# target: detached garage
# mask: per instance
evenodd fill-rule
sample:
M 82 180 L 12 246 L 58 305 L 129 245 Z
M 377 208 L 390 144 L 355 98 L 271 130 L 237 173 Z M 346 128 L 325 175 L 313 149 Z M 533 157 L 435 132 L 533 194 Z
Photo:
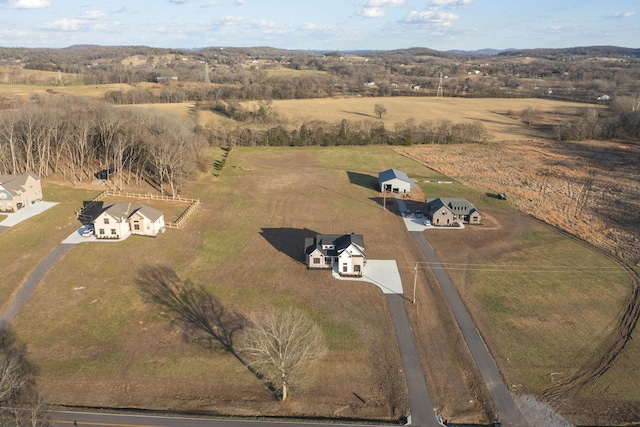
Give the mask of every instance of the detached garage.
M 379 180 L 380 190 L 383 192 L 390 192 L 404 194 L 408 194 L 415 185 L 413 181 L 404 172 L 394 169 L 390 169 L 379 173 Z

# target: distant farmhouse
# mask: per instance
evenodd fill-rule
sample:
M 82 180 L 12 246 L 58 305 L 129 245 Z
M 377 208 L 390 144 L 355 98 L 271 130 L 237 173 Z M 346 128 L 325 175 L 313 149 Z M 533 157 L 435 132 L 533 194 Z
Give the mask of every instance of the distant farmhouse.
M 28 173 L 21 175 L 0 175 L 0 211 L 5 212 L 15 212 L 24 207 L 42 200 L 42 191 L 40 179 L 38 176 L 32 173 Z
M 403 194 L 407 194 L 410 193 L 411 189 L 416 187 L 414 182 L 404 172 L 394 169 L 390 169 L 379 173 L 379 180 L 380 190 L 383 192 L 391 192 Z
M 93 221 L 96 239 L 120 239 L 131 234 L 150 236 L 154 236 L 165 231 L 164 214 L 160 211 L 150 207 L 142 205 L 123 202 L 119 202 L 106 207 L 98 217 Z
M 362 276 L 366 261 L 363 234 L 334 235 L 319 234 L 312 238 L 305 239 L 305 253 L 307 266 L 311 269 L 330 269 L 335 268 L 338 273 L 342 276 Z
M 432 225 L 437 226 L 451 226 L 457 223 L 480 224 L 482 216 L 480 212 L 469 202 L 465 199 L 461 198 L 436 198 L 427 200 L 426 216 L 431 220 Z

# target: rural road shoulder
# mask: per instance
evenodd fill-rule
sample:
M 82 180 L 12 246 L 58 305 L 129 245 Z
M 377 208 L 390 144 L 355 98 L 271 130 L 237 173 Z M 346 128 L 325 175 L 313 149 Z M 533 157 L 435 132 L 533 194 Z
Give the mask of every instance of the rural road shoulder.
M 181 417 L 156 416 L 98 413 L 92 413 L 65 411 L 52 413 L 52 426 L 57 427 L 64 427 L 73 426 L 76 420 L 78 427 L 102 427 L 106 426 L 117 427 L 328 427 L 358 427 L 358 424 L 339 424 L 288 422 L 284 421 L 236 420 Z
M 464 303 L 445 270 L 440 268 L 431 268 L 447 299 L 468 347 L 485 383 L 500 416 L 502 426 L 509 427 L 528 427 L 528 423 L 515 402 L 514 398 L 506 386 L 494 358 L 489 351 Z M 423 232 L 412 231 L 410 233 L 419 246 L 432 267 L 441 264 L 428 240 Z

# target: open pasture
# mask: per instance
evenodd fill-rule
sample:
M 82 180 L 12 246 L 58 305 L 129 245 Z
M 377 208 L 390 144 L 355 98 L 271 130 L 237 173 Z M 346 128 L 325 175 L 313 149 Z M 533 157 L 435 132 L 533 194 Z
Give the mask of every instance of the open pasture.
M 393 130 L 395 125 L 412 118 L 417 126 L 422 122 L 447 120 L 453 122 L 479 122 L 484 125 L 492 140 L 530 139 L 544 136 L 539 131 L 529 127 L 518 121 L 504 116 L 509 111 L 519 112 L 529 107 L 550 114 L 576 114 L 580 109 L 585 108 L 584 104 L 538 99 L 490 99 L 415 97 L 336 97 L 332 98 L 293 100 L 278 100 L 273 102 L 274 110 L 293 125 L 298 126 L 305 121 L 320 120 L 337 123 L 344 119 L 355 121 L 365 120 L 383 123 L 387 129 Z M 379 119 L 374 113 L 375 104 L 383 104 L 388 112 Z
M 33 363 L 39 368 L 39 385 L 50 403 L 101 406 L 204 410 L 237 415 L 303 415 L 386 418 L 398 416 L 407 405 L 403 383 L 388 380 L 401 378 L 399 359 L 381 292 L 372 285 L 335 281 L 327 271 L 308 271 L 302 263 L 302 241 L 314 233 L 363 232 L 370 259 L 397 259 L 404 284 L 413 283 L 414 265 L 423 259 L 393 207 L 384 212 L 374 188 L 377 172 L 391 166 L 402 169 L 419 182 L 425 195 L 450 190 L 473 201 L 486 215 L 485 225 L 454 232 L 434 230 L 430 237 L 482 328 L 508 379 L 519 387 L 513 391 L 538 391 L 549 381 L 548 370 L 570 372 L 586 360 L 611 328 L 627 292 L 625 276 L 601 257 L 525 217 L 491 197 L 456 183 L 444 185 L 431 182 L 447 178 L 385 147 L 336 147 L 328 148 L 233 149 L 219 178 L 204 177 L 188 186 L 183 195 L 202 199 L 201 206 L 182 230 L 170 230 L 154 239 L 135 236 L 119 243 L 79 245 L 53 268 L 13 324 L 21 339 L 27 343 Z M 227 352 L 213 343 L 202 345 L 191 339 L 173 320 L 173 316 L 150 304 L 138 284 L 143 267 L 164 266 L 205 289 L 229 310 L 247 315 L 268 306 L 301 308 L 321 324 L 331 349 L 309 385 L 295 391 L 289 407 L 278 405 L 260 383 Z M 418 275 L 417 305 L 408 305 L 427 375 L 440 414 L 468 422 L 483 421 L 482 389 L 452 321 L 427 268 Z M 526 271 L 515 274 L 493 271 L 495 264 L 517 266 Z M 537 265 L 542 273 L 526 274 Z M 366 399 L 366 404 L 355 398 L 353 392 Z

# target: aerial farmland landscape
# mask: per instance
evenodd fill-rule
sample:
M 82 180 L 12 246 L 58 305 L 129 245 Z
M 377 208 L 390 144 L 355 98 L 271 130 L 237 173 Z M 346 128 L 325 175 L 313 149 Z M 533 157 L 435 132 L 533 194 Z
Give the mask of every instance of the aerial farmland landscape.
M 548 46 L 544 48 L 466 50 L 418 48 L 332 49 L 272 48 L 256 42 L 206 43 L 206 48 L 149 47 L 158 43 L 79 41 L 50 47 L 40 39 L 16 48 L 0 30 L 0 397 L 1 426 L 206 426 L 307 424 L 453 426 L 640 426 L 640 347 L 636 338 L 640 304 L 640 49 L 595 42 L 583 47 Z M 356 15 L 364 20 L 409 7 L 408 1 L 365 1 Z M 3 13 L 25 13 L 57 6 L 23 0 L 0 3 Z M 426 12 L 475 8 L 475 3 L 433 0 Z M 247 11 L 253 5 L 237 0 L 233 7 Z M 212 12 L 224 1 L 200 6 Z M 191 6 L 177 1 L 170 6 L 187 10 Z M 52 31 L 44 23 L 33 31 Z

